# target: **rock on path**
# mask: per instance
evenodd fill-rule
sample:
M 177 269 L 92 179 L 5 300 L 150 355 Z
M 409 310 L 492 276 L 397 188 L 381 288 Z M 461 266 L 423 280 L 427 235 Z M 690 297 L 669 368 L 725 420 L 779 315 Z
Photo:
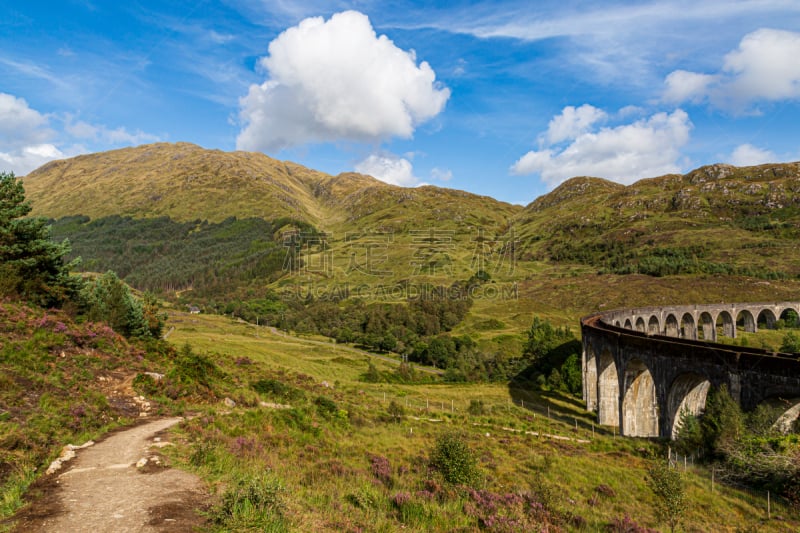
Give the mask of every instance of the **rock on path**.
M 36 502 L 17 524 L 17 532 L 89 532 L 93 533 L 160 532 L 190 532 L 205 522 L 197 511 L 208 504 L 208 497 L 201 481 L 195 476 L 180 470 L 149 465 L 141 468 L 141 459 L 153 456 L 155 434 L 181 422 L 183 418 L 169 418 L 157 420 L 115 433 L 96 445 L 79 451 L 77 457 L 71 461 L 69 469 L 57 475 L 53 492 L 44 501 Z

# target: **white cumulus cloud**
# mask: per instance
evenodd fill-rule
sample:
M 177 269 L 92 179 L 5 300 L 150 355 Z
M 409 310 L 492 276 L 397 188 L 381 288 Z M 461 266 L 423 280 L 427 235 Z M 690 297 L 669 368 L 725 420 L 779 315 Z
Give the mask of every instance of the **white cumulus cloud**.
M 685 101 L 698 102 L 706 99 L 716 107 L 737 112 L 747 111 L 749 107 L 762 101 L 800 100 L 800 33 L 766 28 L 762 28 L 744 36 L 736 49 L 726 55 L 719 72 L 712 74 L 705 74 L 679 70 L 670 73 L 665 80 L 664 101 L 679 103 Z
M 355 171 L 364 174 L 368 175 L 385 182 L 394 185 L 409 187 L 420 185 L 420 181 L 414 174 L 412 162 L 407 159 L 391 154 L 371 154 L 365 159 L 355 165 Z
M 48 117 L 31 108 L 30 108 L 26 100 L 10 94 L 0 93 L 0 142 L 2 147 L 21 147 L 31 144 L 40 143 L 52 137 L 53 133 L 49 128 Z
M 761 98 L 771 100 L 794 99 L 800 97 L 800 33 L 770 29 L 761 29 L 745 36 L 740 43 L 739 49 L 731 52 L 725 58 L 723 70 L 733 77 L 727 88 L 735 101 L 748 101 Z
M 568 139 L 573 139 L 585 132 L 590 130 L 594 124 L 605 119 L 607 115 L 604 111 L 588 104 L 585 104 L 577 108 L 570 106 L 565 107 L 560 114 L 551 119 L 546 136 L 548 143 L 555 144 Z
M 55 146 L 48 142 L 54 137 L 55 133 L 49 126 L 49 117 L 30 107 L 26 100 L 6 93 L 0 93 L 0 171 L 13 172 L 17 175 L 25 175 L 39 166 L 49 161 L 64 156 Z
M 31 107 L 25 99 L 10 94 L 0 93 L 0 171 L 10 171 L 20 176 L 25 175 L 51 160 L 74 156 L 87 151 L 86 147 L 78 143 L 87 141 L 106 150 L 110 146 L 138 144 L 160 140 L 157 136 L 138 131 L 131 133 L 122 127 L 113 129 L 100 125 L 95 125 L 82 121 L 74 121 L 74 117 L 68 113 L 56 115 L 41 113 Z M 63 126 L 55 130 L 53 124 Z
M 742 144 L 735 149 L 730 156 L 730 164 L 737 166 L 749 166 L 758 165 L 771 162 L 776 162 L 778 158 L 773 152 L 756 147 L 750 144 Z
M 26 175 L 33 170 L 46 163 L 53 160 L 64 158 L 66 154 L 62 153 L 54 144 L 45 143 L 41 144 L 25 146 L 19 149 L 9 152 L 4 152 L 0 151 L 0 170 L 7 171 L 12 171 L 15 175 L 20 176 Z
M 341 140 L 376 141 L 391 137 L 411 137 L 417 125 L 439 114 L 450 96 L 450 91 L 437 82 L 433 69 L 424 61 L 418 65 L 414 51 L 401 50 L 386 36 L 376 34 L 367 16 L 354 10 L 333 15 L 327 22 L 321 17 L 308 18 L 279 35 L 269 46 L 269 55 L 259 61 L 268 74 L 268 79 L 260 85 L 252 85 L 246 95 L 240 99 L 240 117 L 244 126 L 237 139 L 238 149 L 272 151 L 300 144 Z
M 716 81 L 717 77 L 712 75 L 698 73 L 682 70 L 675 70 L 666 77 L 665 82 L 666 88 L 663 95 L 664 100 L 671 103 L 679 103 L 689 101 L 694 103 L 698 103 L 704 99 L 707 95 L 709 87 Z
M 579 176 L 598 176 L 625 184 L 629 184 L 641 178 L 651 177 L 681 171 L 678 162 L 681 157 L 680 149 L 687 143 L 692 125 L 687 114 L 679 109 L 671 113 L 658 113 L 630 124 L 586 130 L 574 129 L 572 135 L 560 145 L 551 145 L 526 153 L 511 166 L 511 173 L 520 175 L 538 174 L 545 183 L 553 187 L 572 177 Z

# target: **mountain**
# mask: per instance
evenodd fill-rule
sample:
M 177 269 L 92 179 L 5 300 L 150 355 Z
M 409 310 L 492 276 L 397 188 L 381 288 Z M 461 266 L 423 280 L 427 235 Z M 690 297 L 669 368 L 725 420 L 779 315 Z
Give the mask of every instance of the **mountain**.
M 278 161 L 260 153 L 208 150 L 189 143 L 159 143 L 87 155 L 51 162 L 24 177 L 26 193 L 34 208 L 34 214 L 54 218 L 82 214 L 93 219 L 116 215 L 138 218 L 164 216 L 180 222 L 199 220 L 220 222 L 230 217 L 270 219 L 291 218 L 327 231 L 378 224 L 398 229 L 419 223 L 468 224 L 498 224 L 515 215 L 521 208 L 489 198 L 458 191 L 428 186 L 410 189 L 390 185 L 365 175 L 348 173 L 332 176 L 289 162 Z
M 426 284 L 449 285 L 484 270 L 496 284 L 519 284 L 520 294 L 534 295 L 538 302 L 575 301 L 566 284 L 555 279 L 592 274 L 612 276 L 646 275 L 652 281 L 666 276 L 665 294 L 688 294 L 676 276 L 693 276 L 697 287 L 702 276 L 718 276 L 731 291 L 754 286 L 764 280 L 795 280 L 800 274 L 800 162 L 739 168 L 714 164 L 690 172 L 645 179 L 628 186 L 595 177 L 575 177 L 524 207 L 461 191 L 430 186 L 403 189 L 354 172 L 333 176 L 256 153 L 211 151 L 188 143 L 158 143 L 51 162 L 22 179 L 35 214 L 53 218 L 55 238 L 68 237 L 87 270 L 114 270 L 137 287 L 158 290 L 194 289 L 195 298 L 260 298 L 266 289 L 313 285 L 323 291 L 342 286 L 370 288 L 362 297 L 386 299 L 382 288 Z M 599 282 L 594 302 L 637 300 L 633 294 L 621 299 L 609 283 Z M 520 307 L 488 302 L 487 318 Z M 692 298 L 725 293 L 716 281 L 707 291 L 692 292 Z M 596 304 L 577 302 L 576 314 Z M 560 287 L 555 295 L 547 294 L 547 287 Z M 524 313 L 515 320 L 520 323 L 529 320 Z
M 527 206 L 517 219 L 517 227 L 525 251 L 531 259 L 577 262 L 619 273 L 637 272 L 651 274 L 711 273 L 742 274 L 766 277 L 796 277 L 800 272 L 797 239 L 800 235 L 800 162 L 739 168 L 727 165 L 705 166 L 683 175 L 668 175 L 639 181 L 627 187 L 597 178 L 573 178 Z

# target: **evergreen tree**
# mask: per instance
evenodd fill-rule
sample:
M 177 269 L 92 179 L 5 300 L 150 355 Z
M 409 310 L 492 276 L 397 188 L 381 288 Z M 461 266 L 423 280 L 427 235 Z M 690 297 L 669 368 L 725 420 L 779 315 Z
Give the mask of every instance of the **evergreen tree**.
M 575 338 L 574 337 L 568 327 L 556 328 L 548 321 L 535 316 L 528 332 L 528 338 L 523 351 L 523 356 L 529 363 L 534 364 L 540 363 L 554 348 Z
M 117 276 L 114 272 L 109 271 L 101 276 L 86 283 L 81 293 L 81 307 L 88 320 L 107 322 L 116 332 L 128 337 L 159 337 L 163 326 L 163 316 L 159 314 L 156 300 L 152 297 L 146 296 L 144 305 L 132 295 L 127 286 Z
M 745 429 L 744 424 L 744 417 L 740 407 L 731 396 L 725 384 L 718 389 L 713 389 L 708 393 L 704 415 L 701 420 L 701 425 L 705 442 L 711 453 L 721 457 L 725 457 L 736 448 L 736 444 L 743 434 Z
M 0 294 L 15 295 L 41 306 L 59 306 L 69 297 L 79 290 L 81 283 L 80 278 L 69 275 L 69 270 L 77 265 L 77 261 L 72 263 L 65 263 L 65 257 L 70 251 L 69 242 L 55 243 L 50 240 L 50 229 L 44 218 L 25 218 L 31 211 L 30 203 L 26 201 L 22 182 L 11 173 L 0 172 Z

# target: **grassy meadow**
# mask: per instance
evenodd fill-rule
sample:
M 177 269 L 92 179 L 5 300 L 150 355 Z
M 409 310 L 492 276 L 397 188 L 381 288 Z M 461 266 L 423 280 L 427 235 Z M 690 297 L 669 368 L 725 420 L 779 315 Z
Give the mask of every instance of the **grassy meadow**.
M 173 463 L 195 471 L 207 480 L 222 502 L 212 513 L 218 531 L 256 529 L 270 531 L 394 531 L 405 530 L 458 531 L 574 531 L 632 531 L 630 524 L 660 529 L 652 507 L 653 497 L 645 482 L 647 468 L 667 452 L 661 444 L 650 440 L 619 438 L 607 428 L 596 427 L 578 399 L 555 393 L 520 391 L 503 384 L 369 383 L 361 379 L 369 367 L 364 355 L 333 343 L 293 337 L 224 317 L 171 312 L 168 326 L 170 343 L 189 343 L 197 352 L 208 351 L 212 360 L 243 387 L 228 389 L 237 406 L 193 406 L 199 413 L 175 432 L 176 447 L 169 450 Z M 780 514 L 787 509 L 773 506 L 771 521 L 766 518 L 766 498 L 717 484 L 712 492 L 710 471 L 688 464 L 684 479 L 690 504 L 685 516 L 685 531 L 793 531 L 799 524 Z M 480 474 L 471 488 L 449 485 L 429 462 L 441 436 L 454 432 L 465 442 Z M 374 359 L 373 364 L 383 372 L 392 373 L 398 365 Z

